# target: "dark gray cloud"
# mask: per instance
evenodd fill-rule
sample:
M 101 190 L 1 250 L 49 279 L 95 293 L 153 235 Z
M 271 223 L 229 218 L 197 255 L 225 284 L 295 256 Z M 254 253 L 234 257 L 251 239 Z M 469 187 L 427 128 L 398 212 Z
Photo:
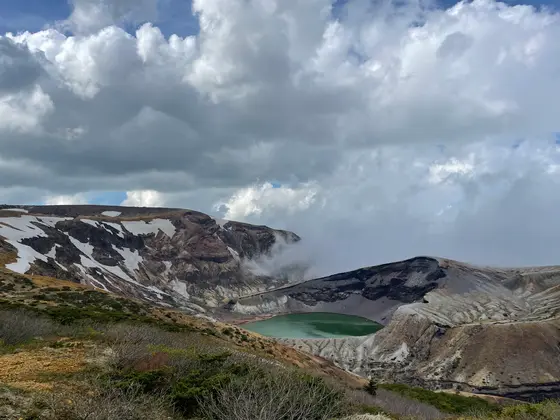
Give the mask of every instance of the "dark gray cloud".
M 43 69 L 34 57 L 28 52 L 26 47 L 18 45 L 9 39 L 4 38 L 0 40 L 0 95 L 4 95 L 29 89 L 43 73 Z
M 548 208 L 558 204 L 546 198 L 557 189 L 556 150 L 542 139 L 560 129 L 557 112 L 560 23 L 556 15 L 522 6 L 511 8 L 490 1 L 461 4 L 447 11 L 424 8 L 413 2 L 398 7 L 356 0 L 335 20 L 331 0 L 250 2 L 239 0 L 195 0 L 192 5 L 201 33 L 187 37 L 164 37 L 156 25 L 144 23 L 133 36 L 118 25 L 157 20 L 157 1 L 74 0 L 72 16 L 60 27 L 73 29 L 73 36 L 53 28 L 0 38 L 0 184 L 7 200 L 26 201 L 36 194 L 74 202 L 87 199 L 89 191 L 129 191 L 129 203 L 158 203 L 210 211 L 217 202 L 233 217 L 293 228 L 306 236 L 321 237 L 326 256 L 342 245 L 347 250 L 329 258 L 359 264 L 406 256 L 416 253 L 435 253 L 471 259 L 515 260 L 521 253 L 536 262 L 553 257 L 547 242 L 541 253 L 529 248 L 537 232 L 544 238 L 559 225 Z M 521 219 L 538 218 L 519 233 L 520 242 L 512 236 Z M 511 149 L 511 143 L 521 138 L 530 140 L 533 149 Z M 480 238 L 504 251 L 479 252 L 483 244 Z M 533 200 L 534 206 L 521 206 L 524 198 Z M 509 247 L 495 239 L 495 235 L 508 239 Z M 280 182 L 282 188 L 272 188 L 266 181 Z

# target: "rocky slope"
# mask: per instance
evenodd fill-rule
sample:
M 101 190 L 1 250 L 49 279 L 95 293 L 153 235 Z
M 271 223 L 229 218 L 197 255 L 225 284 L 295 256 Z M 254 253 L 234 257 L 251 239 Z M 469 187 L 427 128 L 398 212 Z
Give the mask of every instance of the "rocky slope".
M 247 261 L 258 262 L 259 258 L 270 254 L 275 248 L 299 240 L 298 236 L 290 232 L 212 218 L 202 213 L 188 210 L 175 209 L 89 206 L 0 206 L 0 257 L 6 268 L 16 272 L 47 276 L 94 286 L 104 290 L 161 304 L 201 312 L 230 298 L 278 287 L 291 280 L 287 273 L 273 273 L 266 275 L 248 269 Z
M 0 266 L 18 273 L 66 280 L 162 306 L 179 308 L 190 313 L 203 313 L 221 319 L 264 316 L 293 312 L 331 312 L 363 316 L 385 325 L 384 329 L 371 336 L 339 339 L 282 340 L 290 345 L 330 360 L 352 372 L 386 381 L 407 382 L 435 388 L 459 387 L 468 391 L 527 397 L 559 394 L 560 387 L 560 267 L 543 267 L 518 269 L 478 267 L 444 259 L 420 257 L 301 282 L 299 267 L 284 266 L 272 272 L 269 264 L 261 264 L 282 247 L 301 239 L 290 232 L 217 219 L 191 210 L 95 206 L 0 206 Z
M 282 340 L 288 344 L 324 357 L 351 371 L 386 381 L 407 382 L 435 388 L 455 387 L 471 391 L 531 398 L 535 396 L 559 395 L 560 388 L 560 267 L 546 267 L 515 269 L 502 269 L 479 267 L 448 260 L 421 257 L 403 261 L 312 280 L 279 290 L 244 298 L 229 306 L 230 310 L 247 314 L 271 314 L 297 311 L 306 312 L 329 311 L 363 316 L 387 325 L 384 329 L 372 336 L 336 339 Z

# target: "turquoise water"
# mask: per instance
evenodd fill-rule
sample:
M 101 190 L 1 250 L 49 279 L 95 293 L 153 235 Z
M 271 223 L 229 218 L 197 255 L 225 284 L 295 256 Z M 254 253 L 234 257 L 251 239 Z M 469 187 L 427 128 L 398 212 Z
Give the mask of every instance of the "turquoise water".
M 266 336 L 280 338 L 326 338 L 356 336 L 361 336 L 371 334 L 382 328 L 382 325 L 362 317 L 332 313 L 297 313 L 277 316 L 264 320 L 247 323 L 241 326 L 250 331 Z

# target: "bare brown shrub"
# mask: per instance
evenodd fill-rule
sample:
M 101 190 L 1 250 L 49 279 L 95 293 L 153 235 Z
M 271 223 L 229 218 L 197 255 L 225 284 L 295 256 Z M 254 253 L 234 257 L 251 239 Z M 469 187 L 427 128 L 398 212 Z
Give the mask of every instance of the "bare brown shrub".
M 335 418 L 342 415 L 347 414 L 348 407 L 344 398 L 338 391 L 333 389 L 317 378 L 305 377 L 293 372 L 277 370 L 271 374 L 261 375 L 256 372 L 238 381 L 231 382 L 214 394 L 208 396 L 200 401 L 202 411 L 206 418 L 216 420 L 323 420 Z
M 156 369 L 169 364 L 171 355 L 185 353 L 211 353 L 219 350 L 208 345 L 199 334 L 183 332 L 179 333 L 166 331 L 153 326 L 136 324 L 117 324 L 105 326 L 102 332 L 111 349 L 109 360 L 110 367 L 117 370 L 128 369 L 145 370 Z M 174 360 L 185 359 L 181 357 L 174 357 Z
M 23 344 L 34 338 L 51 336 L 56 333 L 59 327 L 48 318 L 41 317 L 27 311 L 17 309 L 15 310 L 6 310 L 0 311 L 0 343 L 10 346 Z
M 155 327 L 144 325 L 123 324 L 107 325 L 103 331 L 105 340 L 109 343 L 111 350 L 111 354 L 109 360 L 110 367 L 114 369 L 124 369 L 135 368 L 149 362 L 153 355 L 155 346 L 165 346 L 180 345 L 180 339 L 178 334 L 167 332 Z
M 379 407 L 386 412 L 417 420 L 434 420 L 448 418 L 448 415 L 441 412 L 436 408 L 430 405 L 411 399 L 402 396 L 398 394 L 384 389 L 378 388 L 375 396 L 371 395 L 363 390 L 351 390 L 346 392 L 351 401 L 358 405 Z
M 148 395 L 140 392 L 137 388 L 131 387 L 124 389 L 95 387 L 92 391 L 84 393 L 76 393 L 68 394 L 56 393 L 44 398 L 41 402 L 46 408 L 41 417 L 46 420 L 166 420 L 177 419 L 170 410 L 170 404 L 164 396 L 155 394 Z

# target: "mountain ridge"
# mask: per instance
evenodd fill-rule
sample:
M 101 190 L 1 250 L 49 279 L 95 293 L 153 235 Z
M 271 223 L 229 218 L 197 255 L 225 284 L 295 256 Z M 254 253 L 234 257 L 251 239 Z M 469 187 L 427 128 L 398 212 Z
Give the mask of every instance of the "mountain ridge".
M 256 315 L 296 312 L 333 312 L 362 316 L 384 324 L 385 328 L 371 336 L 321 339 L 280 339 L 285 343 L 331 360 L 347 370 L 382 381 L 393 380 L 435 389 L 452 387 L 463 391 L 491 393 L 529 399 L 545 395 L 560 396 L 560 267 L 552 266 L 541 267 L 501 268 L 480 267 L 442 258 L 416 257 L 410 259 L 361 269 L 310 280 L 275 291 L 265 292 L 247 299 L 241 299 L 229 306 L 230 311 Z
M 332 362 L 350 372 L 384 382 L 391 380 L 438 389 L 451 387 L 469 392 L 482 392 L 531 398 L 537 395 L 560 395 L 560 266 L 508 268 L 483 267 L 443 258 L 422 256 L 306 280 L 304 267 L 285 265 L 258 269 L 262 260 L 270 260 L 301 239 L 296 233 L 214 218 L 193 210 L 104 206 L 5 206 L 0 206 L 0 264 L 23 274 L 58 278 L 88 285 L 113 293 L 142 300 L 150 304 L 235 323 L 292 312 L 333 312 L 366 317 L 386 326 L 372 336 L 329 339 L 277 340 Z
M 26 272 L 91 284 L 109 291 L 148 300 L 154 303 L 174 306 L 197 312 L 247 290 L 265 290 L 277 284 L 284 284 L 289 280 L 252 273 L 244 264 L 244 260 L 254 260 L 270 254 L 273 248 L 301 240 L 292 232 L 214 218 L 193 210 L 104 206 L 0 206 L 0 248 L 6 260 L 11 255 L 16 261 L 7 262 L 7 267 L 22 274 Z

